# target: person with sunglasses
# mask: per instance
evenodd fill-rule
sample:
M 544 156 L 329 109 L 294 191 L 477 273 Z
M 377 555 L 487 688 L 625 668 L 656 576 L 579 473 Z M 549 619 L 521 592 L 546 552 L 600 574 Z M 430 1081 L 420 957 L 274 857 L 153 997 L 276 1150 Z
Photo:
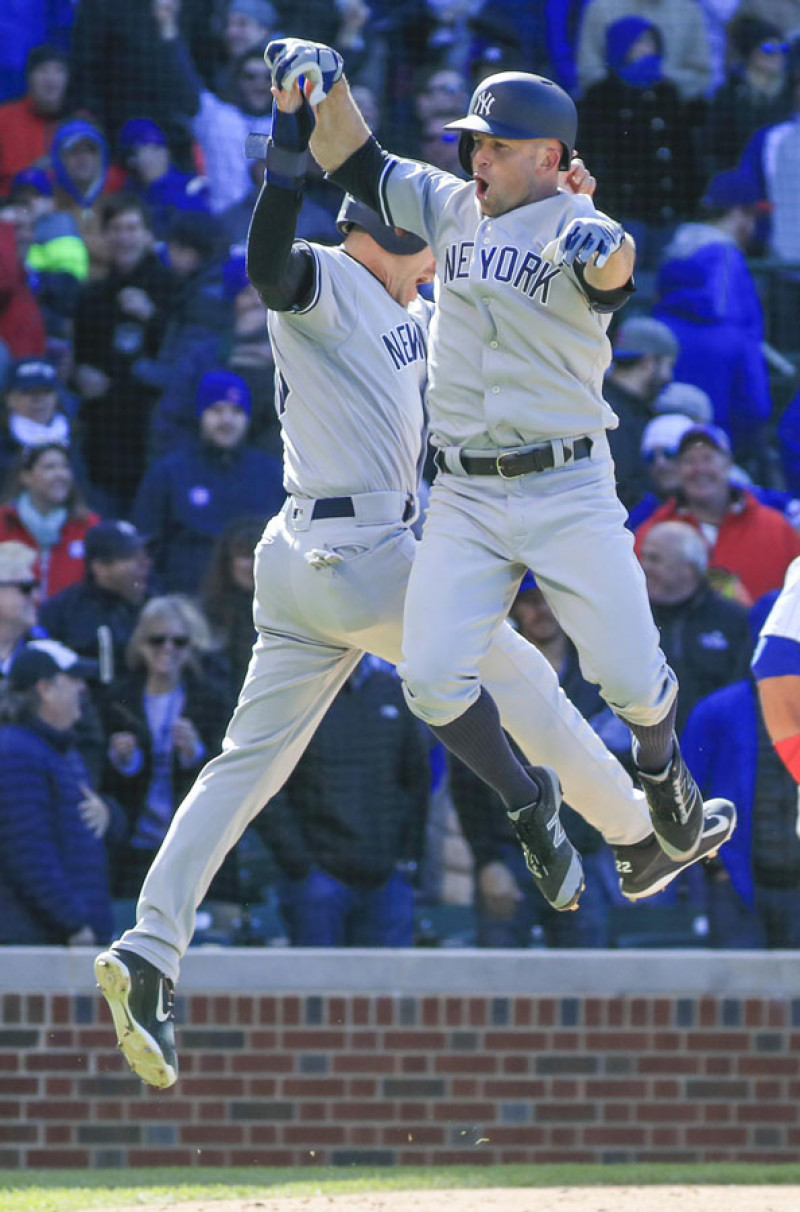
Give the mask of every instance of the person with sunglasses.
M 16 540 L 0 541 L 0 681 L 8 675 L 15 656 L 27 640 L 41 637 L 45 634 L 37 621 L 37 597 L 39 585 L 35 572 L 36 553 L 31 547 Z
M 219 751 L 228 705 L 224 692 L 205 676 L 202 659 L 212 650 L 211 631 L 203 613 L 191 600 L 178 594 L 152 598 L 143 608 L 126 649 L 128 672 L 109 688 L 102 711 L 108 740 L 108 786 L 125 808 L 128 819 L 128 837 L 118 856 L 112 890 L 117 897 L 135 896 L 181 800 L 188 791 L 207 757 Z M 218 878 L 213 895 L 218 899 L 235 900 L 236 889 L 231 860 Z

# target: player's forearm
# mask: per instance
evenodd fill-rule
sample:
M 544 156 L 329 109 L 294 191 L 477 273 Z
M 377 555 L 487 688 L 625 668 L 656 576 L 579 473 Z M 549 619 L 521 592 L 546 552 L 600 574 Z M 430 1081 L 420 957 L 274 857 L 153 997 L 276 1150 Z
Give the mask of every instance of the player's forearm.
M 624 243 L 611 255 L 603 266 L 599 268 L 591 262 L 586 265 L 584 271 L 584 281 L 595 290 L 608 291 L 618 289 L 626 285 L 633 273 L 635 262 L 635 245 L 631 236 L 626 233 Z
M 767 678 L 757 683 L 761 709 L 768 733 L 779 756 L 796 781 L 800 784 L 800 677 L 793 675 Z
M 351 95 L 346 79 L 342 77 L 332 88 L 329 94 L 315 110 L 316 124 L 309 144 L 315 159 L 326 172 L 333 172 L 368 140 L 370 131 Z

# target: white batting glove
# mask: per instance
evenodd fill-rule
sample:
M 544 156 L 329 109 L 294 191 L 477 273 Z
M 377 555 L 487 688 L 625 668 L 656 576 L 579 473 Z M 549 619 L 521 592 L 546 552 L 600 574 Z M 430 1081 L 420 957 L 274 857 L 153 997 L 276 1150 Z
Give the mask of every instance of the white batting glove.
M 605 265 L 611 255 L 621 247 L 625 238 L 625 232 L 621 225 L 605 217 L 597 217 L 573 218 L 560 235 L 553 256 L 553 263 L 557 265 L 564 264 L 570 266 L 577 261 L 587 265 L 595 255 L 594 265 L 599 268 Z
M 336 51 L 326 45 L 294 38 L 269 41 L 264 53 L 264 60 L 271 72 L 273 86 L 283 91 L 289 91 L 300 75 L 312 82 L 315 86 L 308 99 L 311 105 L 317 105 L 326 97 L 335 83 L 340 79 L 343 69 L 343 58 Z

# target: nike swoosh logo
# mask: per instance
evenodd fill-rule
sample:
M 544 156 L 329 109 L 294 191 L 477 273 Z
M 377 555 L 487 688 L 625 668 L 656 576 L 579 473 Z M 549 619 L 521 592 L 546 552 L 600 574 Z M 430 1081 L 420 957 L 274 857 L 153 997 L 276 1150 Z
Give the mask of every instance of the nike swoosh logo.
M 160 980 L 159 986 L 157 1002 L 155 1010 L 155 1016 L 158 1022 L 168 1022 L 170 1017 L 169 1011 L 164 1009 L 164 982 Z
M 703 832 L 702 836 L 704 840 L 725 832 L 729 829 L 731 823 L 729 818 L 721 815 L 712 813 L 706 816 Z

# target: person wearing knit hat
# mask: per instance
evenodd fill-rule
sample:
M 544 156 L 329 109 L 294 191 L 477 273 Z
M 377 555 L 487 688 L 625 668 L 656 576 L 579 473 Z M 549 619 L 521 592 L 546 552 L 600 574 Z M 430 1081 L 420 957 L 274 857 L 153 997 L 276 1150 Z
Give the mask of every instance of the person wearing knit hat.
M 664 414 L 678 414 L 689 418 L 694 422 L 700 424 L 708 424 L 713 422 L 714 417 L 713 404 L 707 392 L 692 383 L 674 380 L 660 391 L 653 404 L 653 410 L 658 417 Z
M 23 168 L 42 161 L 49 150 L 55 130 L 63 110 L 68 79 L 68 63 L 66 53 L 59 47 L 43 43 L 31 48 L 26 61 L 26 77 L 27 89 L 24 96 L 0 106 L 0 196 L 8 192 L 12 176 Z
M 235 519 L 256 513 L 267 519 L 281 507 L 284 498 L 281 461 L 248 444 L 247 439 L 251 410 L 251 394 L 245 379 L 224 367 L 206 372 L 199 381 L 196 394 L 197 435 L 193 446 L 173 450 L 153 463 L 144 476 L 133 508 L 133 517 L 141 531 L 152 537 L 151 550 L 160 582 L 168 592 L 197 593 L 208 566 L 216 538 Z

